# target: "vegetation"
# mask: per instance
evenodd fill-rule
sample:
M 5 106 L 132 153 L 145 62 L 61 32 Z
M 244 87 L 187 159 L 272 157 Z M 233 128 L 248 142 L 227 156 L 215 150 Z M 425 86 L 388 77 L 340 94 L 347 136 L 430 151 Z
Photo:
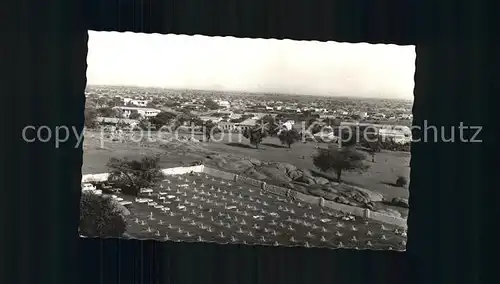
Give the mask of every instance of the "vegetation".
M 370 153 L 372 160 L 372 162 L 375 162 L 375 154 L 381 151 L 381 141 L 379 137 L 369 137 L 369 141 L 366 142 L 368 151 Z
M 159 156 L 151 157 L 147 156 L 137 160 L 131 160 L 127 158 L 112 158 L 108 161 L 107 166 L 110 172 L 109 180 L 117 185 L 117 186 L 122 188 L 122 192 L 126 194 L 137 196 L 141 188 L 149 187 L 162 180 L 163 174 L 159 166 Z
M 247 139 L 249 139 L 251 144 L 255 146 L 257 148 L 259 148 L 259 146 L 262 142 L 264 138 L 268 136 L 266 129 L 262 127 L 256 127 L 247 129 L 243 132 L 243 136 Z
M 176 119 L 177 115 L 173 113 L 167 112 L 160 112 L 160 113 L 153 117 L 151 117 L 150 116 L 149 121 L 153 127 L 154 126 L 157 130 L 158 129 L 171 123 Z
M 215 134 L 220 132 L 220 130 L 216 124 L 211 121 L 207 121 L 203 127 L 203 131 L 205 138 L 207 142 L 211 142 L 210 141 L 212 137 L 212 134 Z
M 333 146 L 328 149 L 318 149 L 318 153 L 313 157 L 313 162 L 315 166 L 324 172 L 335 172 L 337 176 L 338 181 L 341 182 L 342 172 L 345 171 L 358 171 L 362 172 L 368 169 L 368 166 L 363 163 L 365 159 L 365 155 L 360 152 L 356 151 L 353 147 L 340 147 Z
M 211 99 L 206 99 L 204 103 L 205 107 L 211 110 L 221 109 L 219 108 L 221 108 L 218 103 Z
M 94 237 L 120 237 L 125 233 L 127 226 L 126 221 L 119 209 L 117 204 L 112 199 L 91 193 L 83 193 L 80 202 L 80 215 L 79 230 L 82 235 Z
M 140 119 L 142 116 L 136 111 L 132 112 L 129 116 L 129 119 Z
M 97 127 L 98 123 L 97 122 L 97 112 L 95 108 L 85 108 L 84 115 L 84 123 L 85 127 L 89 128 L 93 128 Z
M 110 107 L 105 107 L 97 109 L 97 111 L 98 115 L 104 117 L 117 117 L 117 113 L 116 110 Z
M 278 138 L 280 139 L 281 143 L 288 146 L 288 148 L 291 148 L 291 145 L 301 140 L 301 136 L 297 130 L 293 129 L 289 130 L 282 130 L 279 135 Z
M 275 118 L 274 117 L 270 115 L 266 115 L 256 122 L 262 125 L 269 136 L 276 136 L 278 133 L 279 129 L 279 125 Z
M 396 181 L 396 186 L 400 187 L 404 187 L 406 186 L 408 182 L 406 178 L 402 176 L 399 176 Z

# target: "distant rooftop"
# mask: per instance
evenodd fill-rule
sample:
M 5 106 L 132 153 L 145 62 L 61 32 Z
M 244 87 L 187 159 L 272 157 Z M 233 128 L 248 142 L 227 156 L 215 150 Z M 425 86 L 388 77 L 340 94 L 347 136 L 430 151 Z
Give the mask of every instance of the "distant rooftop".
M 119 106 L 116 106 L 112 108 L 114 109 L 118 109 L 131 110 L 138 110 L 151 111 L 155 112 L 154 111 L 160 112 L 162 110 L 152 108 L 138 107 Z

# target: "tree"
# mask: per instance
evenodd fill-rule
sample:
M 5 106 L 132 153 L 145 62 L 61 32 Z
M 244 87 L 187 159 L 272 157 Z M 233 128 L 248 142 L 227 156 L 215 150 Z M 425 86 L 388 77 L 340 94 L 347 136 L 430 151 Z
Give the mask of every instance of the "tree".
M 120 237 L 126 232 L 127 224 L 122 212 L 115 201 L 108 197 L 104 197 L 93 193 L 82 193 L 80 201 L 80 211 L 79 230 L 82 235 L 94 237 Z
M 108 106 L 112 108 L 113 107 L 118 106 L 122 104 L 122 99 L 119 97 L 114 97 L 108 102 Z
M 116 112 L 113 108 L 109 107 L 105 107 L 97 109 L 98 114 L 103 117 L 114 117 L 116 116 Z
M 145 130 L 149 130 L 151 128 L 152 124 L 150 120 L 145 118 L 141 119 L 140 118 L 138 125 L 137 125 L 140 129 Z
M 360 134 L 359 129 L 356 127 L 351 127 L 349 128 L 343 128 L 339 129 L 340 133 L 339 132 L 339 137 L 340 145 L 343 147 L 350 147 L 354 146 L 358 143 L 358 139 Z
M 210 121 L 207 121 L 203 127 L 203 130 L 205 138 L 207 142 L 210 142 L 212 135 L 220 132 L 220 130 L 216 124 L 209 120 Z
M 255 127 L 253 128 L 249 128 L 247 129 L 243 132 L 243 136 L 247 139 L 249 139 L 251 144 L 258 148 L 260 144 L 265 137 L 267 137 L 267 131 L 262 127 Z
M 171 112 L 167 112 L 163 111 L 159 113 L 158 113 L 155 117 L 159 119 L 164 121 L 166 125 L 167 124 L 171 122 L 171 121 L 177 117 L 177 114 Z
M 204 105 L 207 108 L 211 110 L 221 109 L 219 108 L 221 108 L 218 103 L 213 100 L 209 98 L 205 100 Z
M 341 120 L 337 118 L 327 118 L 323 121 L 326 125 L 331 126 L 340 126 L 341 124 Z
M 402 176 L 398 176 L 398 177 L 395 184 L 396 184 L 396 186 L 400 187 L 404 187 L 406 186 L 408 182 L 406 178 Z
M 330 172 L 332 171 L 336 173 L 338 181 L 341 182 L 342 171 L 364 171 L 369 167 L 362 162 L 365 160 L 365 155 L 351 147 L 339 147 L 333 146 L 326 149 L 318 149 L 318 153 L 313 157 L 313 163 L 316 167 L 325 172 Z
M 84 112 L 84 116 L 85 118 L 84 123 L 85 127 L 89 128 L 93 128 L 97 126 L 97 113 L 96 109 L 92 108 L 86 108 Z
M 174 121 L 174 120 L 177 116 L 176 114 L 169 112 L 165 112 L 163 111 L 161 112 L 155 116 L 150 118 L 149 120 L 153 126 L 155 126 L 157 129 L 169 124 Z
M 96 99 L 96 108 L 100 108 L 104 105 L 105 105 L 107 101 L 106 98 L 102 97 L 100 97 Z
M 138 113 L 140 112 L 134 111 L 129 115 L 129 119 L 136 119 L 136 120 L 141 118 L 142 116 Z
M 291 148 L 291 145 L 301 140 L 301 136 L 298 132 L 297 130 L 293 129 L 289 130 L 282 130 L 280 133 L 278 137 L 280 140 L 282 144 L 285 144 L 289 147 L 287 148 Z
M 138 195 L 140 189 L 151 186 L 160 181 L 163 176 L 163 174 L 159 166 L 159 157 L 157 156 L 152 157 L 148 156 L 139 159 L 132 160 L 127 158 L 116 158 L 112 157 L 107 164 L 110 173 L 109 180 L 113 182 L 122 188 L 122 192 L 131 195 Z
M 273 136 L 277 135 L 280 129 L 280 128 L 274 117 L 271 115 L 265 115 L 265 116 L 261 118 L 258 122 L 259 123 L 264 127 L 268 135 Z
M 369 138 L 369 141 L 367 141 L 368 151 L 370 153 L 372 160 L 373 164 L 375 161 L 375 154 L 381 151 L 382 144 L 379 136 L 377 135 L 378 136 L 366 137 Z

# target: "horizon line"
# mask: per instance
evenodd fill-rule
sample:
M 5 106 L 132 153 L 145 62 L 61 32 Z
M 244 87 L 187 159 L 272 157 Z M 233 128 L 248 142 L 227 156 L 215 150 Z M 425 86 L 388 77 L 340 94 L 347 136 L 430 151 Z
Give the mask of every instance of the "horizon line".
M 281 92 L 272 93 L 272 92 L 247 91 L 241 90 L 225 90 L 207 89 L 185 88 L 166 87 L 158 86 L 131 85 L 119 84 L 95 84 L 87 83 L 86 88 L 92 86 L 117 87 L 149 88 L 153 88 L 165 90 L 180 91 L 192 91 L 213 92 L 229 94 L 231 93 L 240 92 L 248 94 L 267 95 L 279 95 L 302 96 L 314 97 L 329 98 L 345 98 L 357 100 L 369 99 L 384 100 L 391 100 L 408 101 L 413 102 L 414 98 L 409 99 L 396 97 L 385 97 L 365 96 L 333 95 L 308 94 Z

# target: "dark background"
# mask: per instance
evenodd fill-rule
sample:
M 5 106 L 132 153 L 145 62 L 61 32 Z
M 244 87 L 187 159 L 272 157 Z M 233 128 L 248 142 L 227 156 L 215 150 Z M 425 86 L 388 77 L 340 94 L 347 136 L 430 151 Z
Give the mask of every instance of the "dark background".
M 269 283 L 493 283 L 497 236 L 494 232 L 497 202 L 494 182 L 499 156 L 493 142 L 498 129 L 493 113 L 496 82 L 497 43 L 486 38 L 495 34 L 493 8 L 476 1 L 315 1 L 200 0 L 196 1 L 127 0 L 74 0 L 32 1 L 18 0 L 7 3 L 0 11 L 2 43 L 0 49 L 2 76 L 1 146 L 0 195 L 1 224 L 0 231 L 0 283 Z M 424 119 L 435 125 L 483 125 L 480 144 L 440 143 L 416 143 L 412 148 L 409 226 L 407 252 L 330 250 L 223 245 L 79 239 L 77 234 L 82 155 L 82 148 L 72 148 L 76 141 L 71 141 L 56 150 L 51 143 L 23 143 L 20 130 L 27 125 L 65 125 L 83 127 L 83 120 L 87 43 L 86 29 L 154 33 L 195 34 L 260 38 L 282 38 L 308 40 L 405 44 L 417 44 L 414 113 L 414 124 L 422 125 Z

